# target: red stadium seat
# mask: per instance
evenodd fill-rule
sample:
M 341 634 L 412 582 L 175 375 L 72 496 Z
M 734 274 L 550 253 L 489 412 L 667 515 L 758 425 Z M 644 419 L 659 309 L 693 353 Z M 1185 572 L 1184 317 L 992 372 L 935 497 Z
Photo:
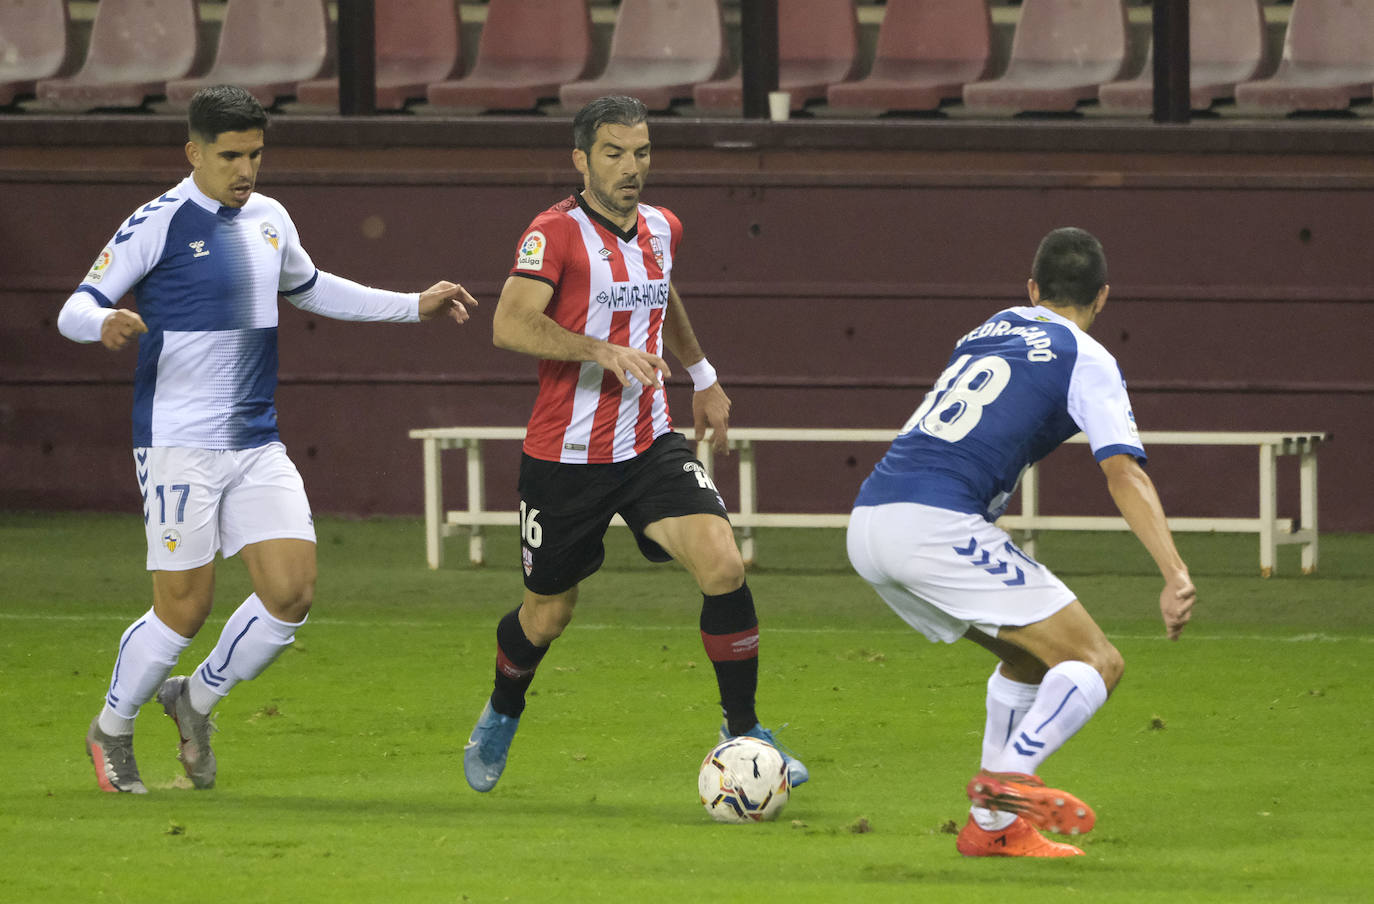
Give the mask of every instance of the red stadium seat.
M 720 77 L 729 63 L 719 0 L 623 0 L 618 11 L 606 69 L 598 78 L 566 84 L 558 92 L 563 107 L 576 109 L 603 95 L 620 94 L 638 97 L 651 110 L 667 110 L 675 101 L 690 99 L 694 85 Z
M 1354 100 L 1369 100 L 1374 93 L 1374 0 L 1294 0 L 1286 33 L 1282 58 L 1274 75 L 1267 79 L 1245 82 L 1236 86 L 1236 107 L 1246 107 L 1269 113 L 1288 113 L 1296 111 L 1345 111 Z
M 169 107 L 185 109 L 196 91 L 208 85 L 234 84 L 253 94 L 264 106 L 271 107 L 280 97 L 293 96 L 298 82 L 318 75 L 327 57 L 329 24 L 324 0 L 228 0 L 220 33 L 217 53 L 213 66 L 204 76 L 168 81 L 166 92 Z
M 78 111 L 107 107 L 139 107 L 149 98 L 164 94 L 167 81 L 185 76 L 193 67 L 198 49 L 198 17 L 196 0 L 103 0 L 96 8 L 87 56 L 80 70 L 70 77 L 39 80 L 34 91 L 43 108 Z
M 561 85 L 583 78 L 592 62 L 592 30 L 587 0 L 490 0 L 473 68 L 465 78 L 435 82 L 425 92 L 431 107 L 471 110 L 523 110 L 536 108 L 541 100 L 557 98 Z
M 412 0 L 406 3 L 380 3 L 375 6 L 376 109 L 381 110 L 401 110 L 409 100 L 425 98 L 427 84 L 446 78 L 461 66 L 461 47 L 458 15 L 453 0 Z M 339 101 L 339 79 L 335 77 L 302 81 L 295 90 L 297 101 L 303 104 L 322 105 L 337 109 Z
M 1266 26 L 1261 0 L 1191 0 L 1189 12 L 1190 66 L 1190 103 L 1193 110 L 1207 110 L 1215 101 L 1232 97 L 1237 84 L 1254 78 L 1264 64 L 1266 56 Z M 1150 113 L 1153 108 L 1153 69 L 1152 46 L 1144 67 L 1137 78 L 1101 85 L 1098 94 L 1103 111 L 1127 113 Z
M 974 111 L 1007 113 L 1028 112 L 1072 112 L 1079 102 L 1096 98 L 1099 85 L 1119 78 L 1126 58 L 1127 22 L 1123 0 L 1024 0 L 1015 32 L 1007 70 L 1000 78 L 965 85 L 963 95 L 965 107 Z
M 66 0 L 0 0 L 0 105 L 9 105 L 19 96 L 33 94 L 38 80 L 52 77 L 60 71 L 67 55 L 68 10 Z
M 790 92 L 791 110 L 800 110 L 809 101 L 825 99 L 828 86 L 853 79 L 858 67 L 858 28 L 854 0 L 778 0 L 779 90 Z M 694 104 L 701 110 L 741 113 L 743 104 L 742 76 L 738 72 L 730 78 L 698 84 L 693 91 Z
M 860 81 L 832 85 L 826 94 L 831 108 L 876 111 L 920 111 L 937 109 L 943 101 L 960 99 L 964 85 L 985 77 L 989 65 L 991 45 L 991 24 L 987 0 L 888 0 L 879 31 L 871 73 Z

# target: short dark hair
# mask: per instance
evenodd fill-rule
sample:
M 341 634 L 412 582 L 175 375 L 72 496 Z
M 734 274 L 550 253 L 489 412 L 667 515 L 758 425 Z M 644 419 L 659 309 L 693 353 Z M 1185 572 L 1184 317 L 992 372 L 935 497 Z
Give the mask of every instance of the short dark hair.
M 212 143 L 223 133 L 267 128 L 268 116 L 260 102 L 248 91 L 234 85 L 216 85 L 199 89 L 191 99 L 188 112 L 188 126 L 191 138 Z
M 633 97 L 612 95 L 598 98 L 585 105 L 576 115 L 573 122 L 574 147 L 588 154 L 596 139 L 596 133 L 602 125 L 611 124 L 633 126 L 647 120 L 648 111 L 643 102 Z
M 1039 288 L 1042 301 L 1085 307 L 1091 305 L 1107 281 L 1107 268 L 1105 254 L 1099 240 L 1085 230 L 1075 227 L 1063 227 L 1052 231 L 1044 237 L 1036 253 L 1032 267 L 1032 277 Z

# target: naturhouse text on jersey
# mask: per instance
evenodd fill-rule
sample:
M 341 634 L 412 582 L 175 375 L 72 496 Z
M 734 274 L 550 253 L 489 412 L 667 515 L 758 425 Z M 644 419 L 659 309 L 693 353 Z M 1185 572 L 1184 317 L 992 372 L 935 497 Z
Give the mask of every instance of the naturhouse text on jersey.
M 1050 349 L 1052 342 L 1051 338 L 1042 328 L 1031 325 L 1014 326 L 1004 319 L 986 322 L 959 339 L 956 345 L 956 349 L 968 341 L 985 338 L 1020 335 L 1030 349 L 1026 358 L 1033 362 L 1047 362 L 1053 360 L 1056 356 Z
M 594 299 L 596 304 L 605 306 L 614 311 L 634 310 L 641 308 L 662 308 L 667 306 L 669 295 L 669 283 L 664 279 L 637 284 L 618 284 L 597 293 Z

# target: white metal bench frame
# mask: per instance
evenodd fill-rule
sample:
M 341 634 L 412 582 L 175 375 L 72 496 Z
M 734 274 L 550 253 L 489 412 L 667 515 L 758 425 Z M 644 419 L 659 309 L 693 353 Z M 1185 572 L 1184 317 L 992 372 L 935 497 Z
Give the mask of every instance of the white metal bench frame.
M 1258 534 L 1260 574 L 1267 578 L 1276 572 L 1278 545 L 1301 544 L 1302 574 L 1315 573 L 1318 565 L 1317 494 L 1317 449 L 1327 434 L 1317 432 L 1143 431 L 1140 438 L 1145 445 L 1257 446 L 1259 457 L 1259 512 L 1257 517 L 1168 518 L 1170 529 L 1176 532 L 1237 532 Z M 469 560 L 474 564 L 484 563 L 484 526 L 518 524 L 518 512 L 486 510 L 483 442 L 523 440 L 524 427 L 448 427 L 410 430 L 409 437 L 423 441 L 426 552 L 429 568 L 441 568 L 444 556 L 443 539 L 460 531 L 469 531 Z M 728 445 L 738 454 L 739 510 L 729 515 L 739 532 L 741 553 L 749 565 L 756 559 L 755 527 L 843 528 L 848 524 L 849 513 L 767 513 L 759 511 L 755 455 L 756 444 L 771 442 L 890 442 L 895 434 L 889 429 L 730 428 Z M 1027 553 L 1034 556 L 1036 530 L 1129 530 L 1123 518 L 1115 516 L 1061 516 L 1040 514 L 1038 470 L 1034 465 L 1023 474 L 1020 486 L 1021 513 L 1004 515 L 997 523 L 1005 529 L 1016 532 Z M 466 451 L 467 508 L 444 511 L 441 452 L 459 448 Z M 1277 456 L 1299 455 L 1299 523 L 1277 517 Z M 700 443 L 697 452 L 709 473 L 714 473 L 714 459 L 707 443 Z M 1087 443 L 1080 433 L 1067 442 Z

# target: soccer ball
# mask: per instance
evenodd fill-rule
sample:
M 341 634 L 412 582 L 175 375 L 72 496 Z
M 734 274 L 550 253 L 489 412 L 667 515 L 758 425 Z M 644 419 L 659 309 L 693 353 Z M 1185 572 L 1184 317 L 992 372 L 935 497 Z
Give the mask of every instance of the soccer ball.
M 724 740 L 707 754 L 700 767 L 698 785 L 700 801 L 715 821 L 730 823 L 747 823 L 775 819 L 787 803 L 790 793 L 790 784 L 785 759 L 775 747 L 761 740 L 745 735 Z

